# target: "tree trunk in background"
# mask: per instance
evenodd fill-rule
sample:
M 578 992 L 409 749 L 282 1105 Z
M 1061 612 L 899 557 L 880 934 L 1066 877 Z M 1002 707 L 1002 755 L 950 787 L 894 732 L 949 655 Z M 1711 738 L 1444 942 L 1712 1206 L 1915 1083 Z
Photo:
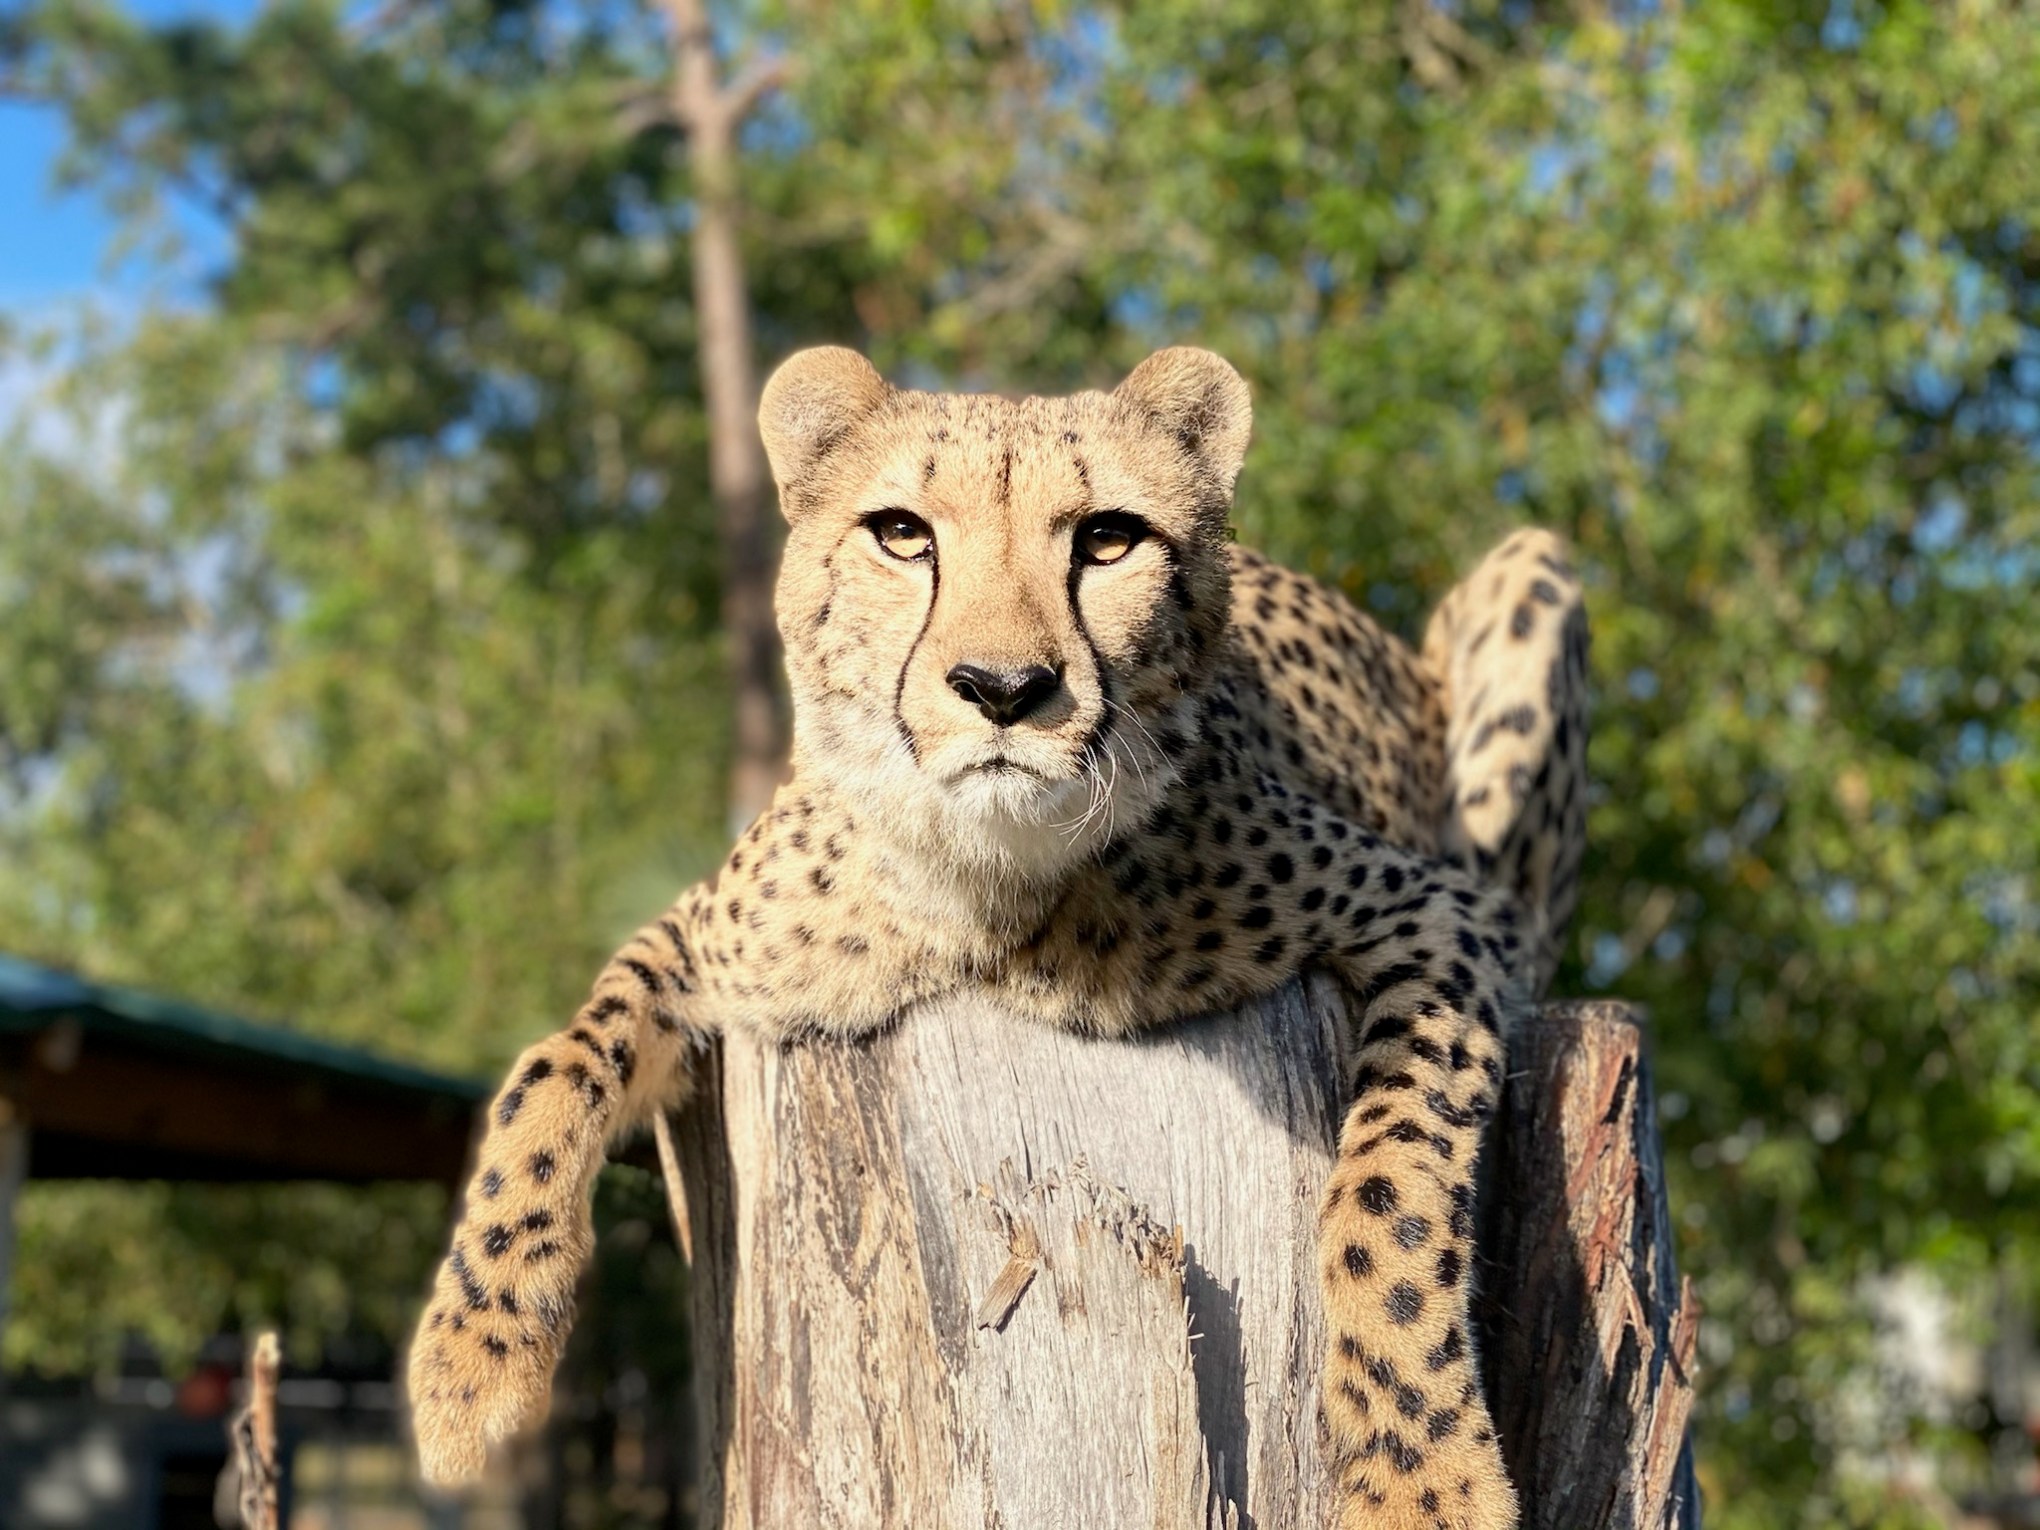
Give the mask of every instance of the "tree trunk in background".
M 776 62 L 725 87 L 718 80 L 712 33 L 702 0 L 661 0 L 673 32 L 672 112 L 688 132 L 694 195 L 693 282 L 708 430 L 710 480 L 723 552 L 721 605 L 734 713 L 729 815 L 732 833 L 741 832 L 769 802 L 788 752 L 789 722 L 779 689 L 780 650 L 772 603 L 774 537 L 769 475 L 755 423 L 758 386 L 739 234 L 736 135 L 749 109 L 780 77 Z
M 1317 1444 L 1317 1372 L 1324 1334 L 1316 1289 L 1315 1214 L 1339 1115 L 1335 1056 L 1345 1008 L 1335 984 L 1317 979 L 1242 1011 L 1120 1043 L 1077 1038 L 1016 1022 L 981 1000 L 956 999 L 867 1044 L 767 1048 L 740 1036 L 725 1041 L 719 1081 L 678 1132 L 698 1248 L 694 1311 L 706 1511 L 729 1529 L 1051 1525 L 1305 1527 L 1325 1523 L 1328 1485 Z M 1673 1267 L 1651 1098 L 1636 1025 L 1621 1005 L 1553 1005 L 1527 1026 L 1512 1059 L 1482 1241 L 1489 1385 L 1530 1530 L 1686 1530 L 1700 1523 L 1686 1446 L 1696 1312 Z

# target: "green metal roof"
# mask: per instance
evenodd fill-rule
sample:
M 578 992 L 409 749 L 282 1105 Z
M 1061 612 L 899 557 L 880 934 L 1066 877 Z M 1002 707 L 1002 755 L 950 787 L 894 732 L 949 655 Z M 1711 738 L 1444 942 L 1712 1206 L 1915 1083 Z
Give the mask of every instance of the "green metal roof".
M 245 1062 L 263 1062 L 413 1094 L 428 1095 L 470 1106 L 488 1097 L 491 1087 L 487 1081 L 429 1071 L 367 1050 L 319 1040 L 279 1026 L 258 1023 L 144 991 L 89 982 L 71 974 L 0 953 L 0 1036 L 44 1030 L 60 1020 L 76 1020 L 88 1036 L 98 1034 L 173 1053 L 230 1057 Z

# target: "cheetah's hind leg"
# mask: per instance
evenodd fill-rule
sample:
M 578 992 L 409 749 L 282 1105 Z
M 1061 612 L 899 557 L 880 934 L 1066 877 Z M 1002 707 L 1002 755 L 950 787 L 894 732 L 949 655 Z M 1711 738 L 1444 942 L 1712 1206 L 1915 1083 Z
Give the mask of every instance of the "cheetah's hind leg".
M 1587 622 L 1580 584 L 1562 539 L 1547 530 L 1527 529 L 1512 534 L 1444 598 L 1425 632 L 1424 656 L 1444 683 L 1447 702 L 1447 799 L 1441 842 L 1446 858 L 1514 894 L 1528 922 L 1530 954 L 1517 975 L 1525 993 L 1539 997 L 1550 983 L 1576 900 L 1585 835 L 1587 722 L 1586 691 Z

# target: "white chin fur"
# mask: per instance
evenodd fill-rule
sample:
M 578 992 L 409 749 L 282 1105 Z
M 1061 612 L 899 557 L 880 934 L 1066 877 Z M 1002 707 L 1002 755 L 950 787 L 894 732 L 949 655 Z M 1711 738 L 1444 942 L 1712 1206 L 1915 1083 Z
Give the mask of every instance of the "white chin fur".
M 1010 769 L 993 772 L 976 771 L 946 783 L 935 783 L 936 815 L 943 827 L 934 844 L 961 863 L 1033 876 L 1053 874 L 1089 853 L 1096 843 L 1085 820 L 1093 798 L 1093 785 L 1086 777 L 1050 782 Z
M 1173 780 L 1173 770 L 1153 751 L 1114 728 L 1108 735 L 1095 769 L 1059 779 L 1042 779 L 1053 767 L 1033 760 L 1038 774 L 1019 769 L 970 769 L 972 752 L 944 752 L 944 756 L 917 762 L 890 726 L 862 730 L 871 750 L 853 764 L 839 746 L 827 767 L 836 786 L 859 805 L 855 811 L 889 840 L 925 860 L 970 878 L 1045 880 L 1066 871 L 1099 849 L 1115 832 L 1141 820 Z

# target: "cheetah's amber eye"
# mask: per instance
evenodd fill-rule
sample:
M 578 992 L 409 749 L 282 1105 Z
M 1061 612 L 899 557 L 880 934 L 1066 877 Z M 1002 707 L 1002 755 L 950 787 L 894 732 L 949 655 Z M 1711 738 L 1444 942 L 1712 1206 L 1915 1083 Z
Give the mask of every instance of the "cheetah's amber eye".
M 888 509 L 867 517 L 865 522 L 883 550 L 894 557 L 906 561 L 917 561 L 932 553 L 934 542 L 932 528 L 921 518 L 905 511 Z
M 1150 534 L 1150 528 L 1137 517 L 1123 512 L 1107 512 L 1089 517 L 1077 527 L 1073 545 L 1076 556 L 1082 562 L 1093 565 L 1117 563 Z

